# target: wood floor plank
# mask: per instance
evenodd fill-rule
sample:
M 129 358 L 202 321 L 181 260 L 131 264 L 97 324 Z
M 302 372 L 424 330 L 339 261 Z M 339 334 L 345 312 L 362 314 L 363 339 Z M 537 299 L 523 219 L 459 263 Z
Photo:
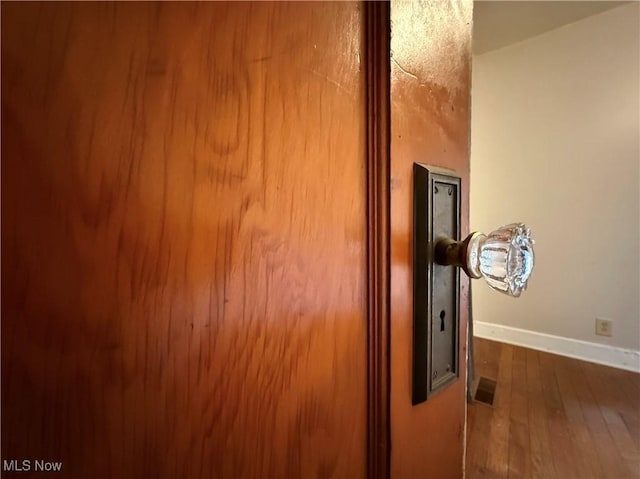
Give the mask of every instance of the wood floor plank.
M 620 455 L 612 441 L 612 439 L 600 410 L 598 404 L 592 394 L 582 367 L 582 361 L 574 361 L 568 362 L 569 368 L 569 372 L 575 392 L 580 404 L 584 418 L 597 450 L 597 452 L 602 471 L 606 474 L 602 479 L 616 479 L 629 477 Z
M 499 365 L 500 351 L 500 343 L 493 341 L 479 340 L 476 337 L 474 345 L 476 348 L 476 368 L 478 377 L 486 377 L 494 380 L 497 378 Z
M 613 386 L 614 390 L 619 391 L 624 404 L 628 405 L 628 409 L 623 409 L 619 411 L 635 443 L 640 445 L 640 375 L 632 372 L 618 369 L 613 369 L 611 375 L 614 382 Z
M 585 373 L 591 392 L 599 405 L 604 420 L 618 452 L 627 466 L 626 477 L 640 477 L 640 447 L 633 439 L 619 412 L 620 407 L 626 411 L 631 409 L 621 405 L 617 392 L 608 382 L 611 368 L 589 363 L 583 363 L 582 367 Z
M 469 404 L 468 411 L 466 479 L 540 478 L 549 479 L 640 479 L 640 374 L 610 368 L 560 356 L 475 338 L 477 374 L 497 381 L 493 408 L 480 403 Z
M 598 479 L 606 477 L 605 472 L 602 468 L 599 460 L 596 446 L 590 433 L 585 420 L 580 403 L 573 385 L 573 381 L 570 369 L 570 363 L 575 360 L 563 357 L 557 356 L 555 363 L 556 376 L 566 418 L 571 437 L 577 452 L 576 456 L 577 464 L 577 477 L 588 479 Z
M 493 416 L 490 427 L 489 444 L 487 459 L 487 468 L 498 477 L 507 478 L 508 474 L 510 412 L 511 400 L 511 386 L 513 346 L 506 344 L 502 344 L 500 350 L 499 364 L 497 378 L 497 382 L 501 386 L 496 391 L 494 398 L 494 409 Z
M 468 410 L 473 416 L 472 429 L 468 429 L 468 433 L 466 465 L 466 474 L 468 478 L 481 478 L 488 479 L 493 477 L 493 472 L 487 468 L 488 446 L 488 439 L 495 408 L 481 403 L 476 402 L 468 405 Z M 500 353 L 500 343 L 474 338 L 476 378 L 484 377 L 496 380 L 498 373 Z
M 473 409 L 474 419 L 474 427 L 469 432 L 467 447 L 467 455 L 466 459 L 467 467 L 467 478 L 478 477 L 486 477 L 486 466 L 488 446 L 487 438 L 493 412 L 492 408 L 483 404 L 475 403 L 468 408 Z
M 568 427 L 568 419 L 565 412 L 557 381 L 555 363 L 556 356 L 539 351 L 538 355 L 541 372 L 541 380 L 543 392 L 545 409 L 550 441 L 553 446 L 551 450 L 554 467 L 559 477 L 565 479 L 581 479 L 585 476 L 580 471 L 573 442 Z
M 510 425 L 509 434 L 509 451 L 508 478 L 526 478 L 531 476 L 531 463 L 529 451 L 529 437 L 528 404 L 526 373 L 526 349 L 519 347 L 514 347 L 512 372 L 511 391 Z
M 530 452 L 532 464 L 532 477 L 537 478 L 546 479 L 558 477 L 553 464 L 549 439 L 549 434 L 544 405 L 541 400 L 543 394 L 538 356 L 538 352 L 533 350 L 527 350 L 527 380 L 529 403 L 529 426 Z

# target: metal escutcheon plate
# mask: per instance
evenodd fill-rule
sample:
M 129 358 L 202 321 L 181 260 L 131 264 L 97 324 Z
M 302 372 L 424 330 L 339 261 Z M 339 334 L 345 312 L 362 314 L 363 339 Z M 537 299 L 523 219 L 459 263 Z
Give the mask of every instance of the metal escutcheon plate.
M 414 168 L 414 317 L 413 360 L 413 382 L 412 403 L 417 404 L 427 400 L 431 395 L 445 388 L 459 378 L 459 268 L 439 265 L 434 262 L 434 248 L 438 240 L 446 238 L 460 240 L 460 178 L 452 172 L 416 163 Z

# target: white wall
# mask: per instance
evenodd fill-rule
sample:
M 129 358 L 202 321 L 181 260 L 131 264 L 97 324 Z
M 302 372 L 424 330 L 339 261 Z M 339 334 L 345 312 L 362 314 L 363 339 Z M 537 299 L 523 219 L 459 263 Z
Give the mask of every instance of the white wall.
M 492 291 L 478 279 L 473 287 L 474 320 L 640 351 L 640 73 L 640 3 L 633 2 L 501 49 L 473 57 L 471 149 L 471 229 L 488 232 L 499 225 L 521 220 L 531 227 L 535 240 L 536 265 L 527 291 L 517 300 Z M 595 336 L 595 317 L 613 319 L 613 338 Z

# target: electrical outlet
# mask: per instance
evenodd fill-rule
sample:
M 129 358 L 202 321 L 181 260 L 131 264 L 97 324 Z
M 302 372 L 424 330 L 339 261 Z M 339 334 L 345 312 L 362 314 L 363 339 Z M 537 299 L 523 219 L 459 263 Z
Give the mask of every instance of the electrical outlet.
M 608 336 L 608 337 L 612 336 L 612 320 L 607 319 L 596 318 L 595 326 L 596 324 L 595 334 L 601 336 Z

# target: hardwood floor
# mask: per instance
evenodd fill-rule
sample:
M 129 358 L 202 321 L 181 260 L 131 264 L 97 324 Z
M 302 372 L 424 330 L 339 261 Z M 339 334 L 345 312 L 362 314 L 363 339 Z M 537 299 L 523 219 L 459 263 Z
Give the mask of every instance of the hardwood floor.
M 493 406 L 478 402 L 469 405 L 467 419 L 466 478 L 514 478 L 601 479 L 640 478 L 640 375 L 634 373 L 551 354 L 487 340 L 475 338 L 476 364 L 476 379 L 483 376 L 497 381 Z

